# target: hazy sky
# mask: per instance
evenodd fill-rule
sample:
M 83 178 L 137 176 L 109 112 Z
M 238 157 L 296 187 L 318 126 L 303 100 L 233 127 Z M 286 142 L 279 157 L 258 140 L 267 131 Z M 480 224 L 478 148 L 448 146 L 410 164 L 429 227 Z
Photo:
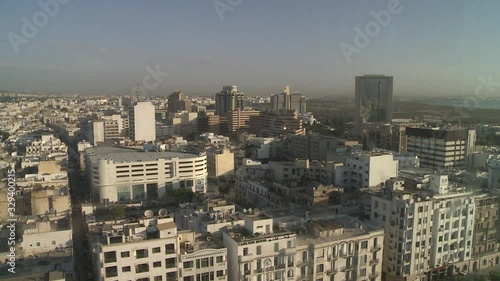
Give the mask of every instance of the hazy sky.
M 375 17 L 369 12 L 385 10 L 393 0 L 314 0 L 310 1 L 288 0 L 232 0 L 120 1 L 73 0 L 66 4 L 59 4 L 59 11 L 48 17 L 48 22 L 43 27 L 43 10 L 38 1 L 2 0 L 0 6 L 0 90 L 106 93 L 129 93 L 147 74 L 146 66 L 154 70 L 158 64 L 161 72 L 169 73 L 149 94 L 168 94 L 175 90 L 182 90 L 188 95 L 209 95 L 219 91 L 226 84 L 235 84 L 248 95 L 265 95 L 278 92 L 287 84 L 307 95 L 342 95 L 354 93 L 354 76 L 369 73 L 394 75 L 394 96 L 462 95 L 471 94 L 478 83 L 478 77 L 492 75 L 494 81 L 500 81 L 500 0 L 400 0 L 397 14 L 392 14 L 390 21 L 371 37 L 371 42 L 359 48 L 348 63 L 340 48 L 341 41 L 354 46 L 355 27 L 362 29 Z M 23 33 L 23 16 L 32 23 L 35 14 L 40 27 L 37 32 Z M 217 13 L 216 5 L 230 10 Z M 44 3 L 57 0 L 40 0 Z

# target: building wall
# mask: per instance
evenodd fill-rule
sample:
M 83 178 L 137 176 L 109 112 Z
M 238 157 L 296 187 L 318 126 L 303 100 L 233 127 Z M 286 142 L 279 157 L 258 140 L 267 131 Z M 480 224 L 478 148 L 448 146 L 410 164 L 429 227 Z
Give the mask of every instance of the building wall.
M 131 139 L 135 141 L 143 141 L 147 142 L 156 140 L 155 113 L 155 109 L 154 105 L 150 102 L 139 102 L 132 108 L 129 114 L 130 134 Z
M 94 163 L 87 161 L 91 166 L 88 176 L 91 177 L 90 182 L 92 182 L 93 192 L 99 194 L 99 200 L 112 202 L 134 200 L 142 200 L 153 194 L 148 195 L 148 184 L 153 186 L 149 188 L 157 188 L 157 194 L 160 199 L 168 189 L 175 188 L 188 188 L 195 192 L 206 192 L 206 187 L 207 167 L 206 156 L 197 156 L 199 157 L 184 158 L 160 159 L 156 161 L 152 161 L 116 163 L 110 160 L 99 160 Z
M 72 230 L 66 230 L 43 232 L 39 232 L 28 234 L 23 234 L 23 240 L 21 244 L 22 249 L 22 253 L 26 256 L 38 254 L 51 251 L 55 251 L 56 249 L 72 247 L 73 246 L 72 235 Z
M 363 124 L 370 122 L 391 122 L 393 113 L 393 77 L 381 75 L 367 75 L 363 76 L 356 76 L 355 81 L 355 132 L 362 134 Z

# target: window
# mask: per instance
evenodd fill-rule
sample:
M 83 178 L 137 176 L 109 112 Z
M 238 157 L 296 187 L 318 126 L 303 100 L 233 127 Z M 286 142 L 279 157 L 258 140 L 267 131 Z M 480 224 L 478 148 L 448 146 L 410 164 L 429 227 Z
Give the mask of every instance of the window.
M 279 243 L 275 243 L 274 246 L 274 250 L 275 252 L 279 251 Z
M 106 277 L 114 277 L 118 276 L 117 266 L 113 266 L 109 267 L 106 267 L 105 269 L 105 273 Z
M 173 244 L 169 244 L 165 245 L 165 250 L 166 254 L 174 254 L 175 252 L 175 245 Z
M 157 262 L 153 262 L 153 266 L 154 268 L 161 267 L 161 261 L 155 261 Z
M 249 254 L 248 247 L 244 247 L 246 248 L 243 248 L 243 256 L 247 256 Z
M 203 259 L 199 259 L 200 264 L 199 268 L 202 268 L 209 267 L 209 259 L 207 258 L 201 258 Z
M 368 241 L 365 241 L 361 242 L 361 249 L 367 249 L 368 247 Z
M 316 266 L 316 272 L 323 272 L 324 270 L 324 265 L 322 264 L 320 264 Z
M 224 275 L 224 271 L 222 270 L 220 270 L 216 272 L 216 276 L 218 277 L 222 277 Z
M 136 273 L 150 272 L 149 271 L 149 264 L 147 263 L 142 264 L 136 265 Z
M 160 247 L 156 247 L 152 249 L 152 253 L 160 253 L 161 252 L 161 248 Z
M 128 251 L 124 252 L 121 252 L 121 257 L 124 258 L 130 257 L 130 252 Z
M 154 281 L 162 281 L 162 277 L 160 274 L 159 276 L 155 276 L 154 279 Z
M 148 250 L 146 249 L 139 249 L 141 250 L 136 250 L 136 257 L 137 259 L 146 258 L 148 257 Z
M 170 258 L 165 260 L 166 266 L 166 268 L 172 268 L 176 267 L 176 258 Z
M 263 254 L 262 253 L 262 246 L 257 246 L 256 249 L 257 255 Z
M 187 262 L 183 262 L 183 268 L 186 269 L 193 268 L 194 262 L 192 261 L 185 261 Z
M 52 241 L 52 245 L 56 245 L 56 241 Z
M 40 242 L 36 242 L 36 246 L 39 247 L 40 247 Z
M 217 264 L 218 263 L 222 263 L 224 260 L 223 256 L 217 256 L 216 259 Z M 259 245 L 258 247 L 260 247 Z
M 122 272 L 130 272 L 131 271 L 131 267 L 129 266 L 125 266 L 123 267 L 122 268 Z
M 116 262 L 117 258 L 116 260 L 116 252 L 114 251 L 110 251 L 112 252 L 105 252 L 104 255 L 104 261 L 105 263 L 109 263 Z
M 287 248 L 292 248 L 292 241 L 287 241 Z
M 360 271 L 360 276 L 366 276 L 366 275 L 367 271 L 366 273 L 366 268 L 362 268 Z

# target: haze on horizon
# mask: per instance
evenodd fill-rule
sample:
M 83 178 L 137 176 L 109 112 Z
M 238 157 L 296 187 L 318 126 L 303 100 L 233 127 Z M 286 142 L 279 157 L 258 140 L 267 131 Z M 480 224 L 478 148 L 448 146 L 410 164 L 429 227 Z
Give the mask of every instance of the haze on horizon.
M 472 94 L 479 83 L 478 77 L 492 75 L 494 81 L 500 81 L 498 49 L 500 38 L 498 27 L 500 2 L 495 0 L 467 1 L 400 0 L 401 13 L 392 15 L 390 22 L 348 63 L 339 46 L 343 42 L 354 45 L 355 27 L 364 28 L 366 24 L 374 19 L 370 11 L 386 10 L 391 0 L 300 1 L 296 0 L 244 0 L 219 16 L 213 3 L 218 1 L 228 5 L 229 0 L 119 1 L 73 1 L 59 6 L 60 10 L 26 43 L 18 46 L 19 52 L 15 53 L 8 35 L 12 33 L 22 35 L 23 17 L 31 21 L 35 13 L 42 10 L 37 1 L 0 1 L 0 90 L 27 92 L 39 91 L 50 92 L 127 94 L 147 76 L 146 66 L 170 73 L 148 95 L 166 95 L 180 89 L 187 95 L 212 95 L 221 90 L 223 85 L 237 85 L 246 95 L 267 95 L 280 92 L 285 84 L 307 96 L 354 95 L 354 76 L 366 74 L 386 74 L 394 77 L 394 97 L 405 97 L 465 95 Z

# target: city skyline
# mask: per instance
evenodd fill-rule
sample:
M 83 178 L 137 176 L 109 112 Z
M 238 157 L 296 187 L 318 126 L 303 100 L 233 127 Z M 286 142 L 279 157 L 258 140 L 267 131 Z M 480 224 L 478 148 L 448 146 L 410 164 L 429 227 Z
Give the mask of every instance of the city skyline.
M 498 42 L 494 13 L 500 4 L 494 1 L 470 3 L 465 1 L 400 1 L 387 22 L 380 18 L 381 26 L 366 45 L 355 44 L 356 28 L 363 29 L 395 1 L 348 2 L 316 1 L 313 5 L 296 1 L 279 1 L 271 3 L 260 1 L 233 1 L 231 6 L 225 1 L 209 1 L 201 4 L 193 1 L 153 2 L 144 3 L 124 1 L 117 5 L 107 2 L 81 2 L 60 0 L 56 10 L 31 38 L 20 39 L 14 35 L 23 36 L 24 18 L 31 22 L 40 11 L 45 11 L 38 2 L 5 1 L 0 4 L 0 15 L 2 19 L 0 47 L 0 89 L 4 91 L 109 94 L 129 94 L 153 72 L 163 74 L 150 81 L 146 95 L 168 95 L 174 91 L 182 90 L 187 96 L 215 95 L 223 85 L 237 85 L 249 96 L 267 96 L 278 93 L 284 85 L 289 85 L 308 96 L 354 96 L 354 76 L 380 72 L 392 76 L 398 81 L 394 86 L 394 97 L 451 96 L 471 95 L 478 84 L 478 77 L 492 76 L 492 81 L 499 80 L 495 67 L 500 60 L 493 51 Z M 342 48 L 347 45 L 358 49 L 348 57 Z

